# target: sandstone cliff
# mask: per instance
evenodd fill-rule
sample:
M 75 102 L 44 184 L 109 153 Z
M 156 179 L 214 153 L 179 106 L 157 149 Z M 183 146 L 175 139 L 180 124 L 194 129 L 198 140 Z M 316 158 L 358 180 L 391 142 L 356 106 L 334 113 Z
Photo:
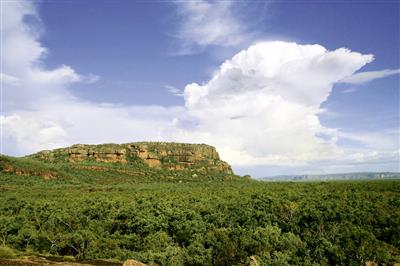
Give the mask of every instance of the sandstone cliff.
M 62 148 L 49 151 L 44 151 L 28 156 L 30 158 L 36 159 L 48 162 L 69 162 L 73 163 L 80 162 L 96 162 L 126 164 L 142 163 L 151 168 L 174 170 L 180 170 L 195 169 L 199 172 L 207 172 L 212 170 L 228 174 L 233 174 L 230 165 L 220 159 L 215 147 L 203 144 L 189 144 L 177 143 L 155 142 L 135 142 L 137 143 L 91 145 L 77 144 L 67 148 Z

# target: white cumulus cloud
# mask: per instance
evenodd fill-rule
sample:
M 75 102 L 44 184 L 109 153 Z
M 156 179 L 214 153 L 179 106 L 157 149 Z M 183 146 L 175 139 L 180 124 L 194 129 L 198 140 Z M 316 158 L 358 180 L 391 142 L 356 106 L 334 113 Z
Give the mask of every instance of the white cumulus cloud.
M 0 75 L 4 93 L 2 100 L 6 110 L 14 108 L 21 108 L 28 109 L 34 106 L 43 106 L 47 102 L 53 102 L 56 100 L 72 97 L 66 88 L 70 83 L 77 82 L 93 83 L 100 78 L 94 75 L 80 75 L 76 73 L 74 69 L 69 66 L 62 65 L 57 68 L 49 70 L 45 68 L 44 58 L 46 57 L 47 49 L 41 45 L 39 40 L 41 29 L 33 26 L 26 22 L 26 18 L 30 18 L 30 21 L 39 20 L 35 5 L 31 2 L 27 1 L 9 1 L 2 3 L 1 15 L 2 19 L 1 30 L 2 35 L 1 42 L 2 50 L 1 61 L 2 69 Z
M 336 146 L 337 135 L 335 130 L 324 127 L 319 120 L 318 115 L 321 111 L 320 106 L 327 98 L 331 92 L 333 84 L 356 71 L 373 60 L 373 55 L 365 55 L 342 48 L 331 52 L 319 45 L 303 45 L 277 41 L 258 43 L 236 54 L 232 59 L 225 61 L 211 80 L 201 85 L 194 83 L 187 85 L 184 92 L 187 111 L 197 120 L 196 126 L 189 132 L 184 133 L 188 139 L 193 137 L 206 140 L 219 148 L 225 158 L 235 164 L 285 164 L 290 165 L 307 163 L 312 161 L 335 158 L 344 152 Z

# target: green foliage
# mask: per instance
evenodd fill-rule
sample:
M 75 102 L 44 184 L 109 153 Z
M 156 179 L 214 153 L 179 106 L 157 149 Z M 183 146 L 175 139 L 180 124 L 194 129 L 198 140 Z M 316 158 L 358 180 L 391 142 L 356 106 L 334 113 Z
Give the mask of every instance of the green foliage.
M 58 256 L 73 256 L 77 259 L 135 259 L 142 262 L 163 265 L 249 265 L 251 255 L 262 265 L 361 265 L 368 261 L 389 265 L 399 261 L 400 239 L 400 180 L 378 181 L 286 183 L 261 182 L 236 179 L 232 181 L 224 181 L 224 176 L 212 175 L 208 178 L 193 178 L 191 173 L 155 170 L 150 171 L 144 167 L 134 175 L 132 169 L 120 164 L 108 164 L 104 171 L 105 163 L 75 164 L 75 168 L 62 163 L 44 164 L 32 162 L 30 168 L 64 172 L 68 178 L 49 180 L 29 175 L 18 176 L 14 173 L 0 173 L 0 243 L 22 252 L 28 250 L 33 252 Z M 91 170 L 84 167 L 100 167 L 101 171 Z M 165 178 L 177 174 L 174 179 Z
M 18 158 L 0 155 L 0 171 L 8 173 L 15 174 L 21 176 L 38 176 L 46 178 L 65 178 L 69 175 L 59 167 L 51 164 L 47 164 L 33 159 L 27 158 Z
M 27 177 L 21 179 L 21 184 L 26 185 L 27 179 L 30 184 L 37 181 L 29 178 L 34 176 L 46 179 L 57 179 L 57 182 L 64 182 L 68 179 L 67 183 L 75 183 L 92 185 L 93 184 L 113 185 L 161 182 L 175 182 L 173 183 L 186 182 L 221 181 L 225 180 L 242 179 L 238 176 L 224 173 L 217 170 L 210 169 L 206 171 L 201 171 L 200 166 L 198 166 L 179 171 L 173 170 L 154 168 L 150 168 L 140 159 L 133 157 L 128 157 L 129 163 L 125 164 L 121 163 L 108 163 L 88 160 L 80 162 L 71 163 L 64 161 L 47 162 L 34 159 L 30 157 L 18 158 L 0 155 L 0 172 L 13 179 L 15 174 L 18 177 Z
M 16 252 L 12 249 L 6 246 L 0 246 L 0 258 L 9 259 L 13 259 L 17 258 L 17 256 Z

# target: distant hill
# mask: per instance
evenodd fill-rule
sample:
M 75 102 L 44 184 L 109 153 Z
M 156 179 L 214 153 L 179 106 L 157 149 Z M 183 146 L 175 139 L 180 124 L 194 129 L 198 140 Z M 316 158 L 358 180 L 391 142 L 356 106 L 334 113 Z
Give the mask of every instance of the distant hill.
M 106 178 L 113 179 L 128 178 L 137 182 L 160 180 L 180 181 L 184 180 L 217 179 L 231 179 L 236 178 L 229 164 L 221 160 L 215 148 L 205 144 L 194 144 L 159 142 L 137 142 L 124 144 L 107 144 L 95 145 L 77 144 L 70 147 L 43 151 L 20 158 L 1 156 L 0 161 L 0 171 L 17 175 L 41 176 L 45 179 L 72 178 Z
M 356 172 L 354 173 L 343 173 L 331 174 L 309 175 L 283 175 L 267 177 L 260 178 L 260 180 L 267 181 L 315 181 L 322 180 L 320 181 L 329 180 L 351 180 L 374 179 L 393 179 L 400 178 L 400 173 L 394 172 Z

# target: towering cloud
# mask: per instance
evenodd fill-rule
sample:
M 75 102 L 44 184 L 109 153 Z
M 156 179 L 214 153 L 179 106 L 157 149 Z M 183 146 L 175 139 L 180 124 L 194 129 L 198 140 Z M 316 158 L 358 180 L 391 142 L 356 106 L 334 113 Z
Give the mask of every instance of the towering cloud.
M 185 89 L 185 101 L 188 112 L 197 119 L 198 123 L 194 130 L 202 138 L 219 147 L 225 158 L 235 164 L 294 164 L 335 157 L 341 152 L 336 146 L 336 131 L 322 126 L 317 115 L 321 112 L 320 106 L 327 98 L 331 92 L 333 84 L 350 75 L 374 59 L 372 55 L 364 55 L 342 48 L 331 52 L 319 45 L 303 45 L 278 41 L 258 43 L 238 53 L 232 59 L 225 61 L 211 80 L 202 85 L 195 83 L 187 85 Z

